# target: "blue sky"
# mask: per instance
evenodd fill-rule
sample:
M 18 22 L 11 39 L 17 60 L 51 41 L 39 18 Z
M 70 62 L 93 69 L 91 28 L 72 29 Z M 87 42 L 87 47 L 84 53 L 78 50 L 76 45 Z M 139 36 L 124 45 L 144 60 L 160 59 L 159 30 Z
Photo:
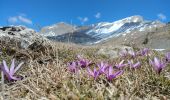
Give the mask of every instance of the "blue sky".
M 129 16 L 136 15 L 140 15 L 144 17 L 145 19 L 150 20 L 159 20 L 164 22 L 168 22 L 170 17 L 170 0 L 0 0 L 0 26 L 4 26 L 7 25 L 12 24 L 16 25 L 21 24 L 37 29 L 37 27 L 41 27 L 54 24 L 60 22 L 64 22 L 71 23 L 78 25 L 82 25 L 82 24 L 86 25 L 95 23 L 103 21 L 112 22 Z

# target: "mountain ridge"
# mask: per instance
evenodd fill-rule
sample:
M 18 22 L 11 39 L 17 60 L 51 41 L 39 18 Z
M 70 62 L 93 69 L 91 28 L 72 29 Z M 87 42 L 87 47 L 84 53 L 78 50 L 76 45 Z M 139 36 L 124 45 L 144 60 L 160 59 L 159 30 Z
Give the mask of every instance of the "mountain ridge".
M 88 45 L 100 43 L 104 41 L 108 40 L 114 37 L 118 37 L 120 35 L 125 35 L 132 32 L 136 31 L 140 32 L 145 31 L 149 31 L 155 28 L 157 28 L 165 26 L 165 24 L 159 21 L 151 21 L 145 20 L 142 16 L 136 15 L 135 16 L 131 16 L 117 21 L 111 22 L 102 22 L 86 26 L 78 26 L 72 25 L 65 23 L 61 23 L 46 27 L 45 28 L 49 30 L 47 31 L 42 31 L 44 28 L 39 32 L 50 39 L 52 39 L 58 41 L 67 42 L 71 35 L 73 39 L 69 42 L 84 44 Z M 79 36 L 74 34 L 81 34 L 81 36 L 79 35 L 81 37 L 76 37 Z M 77 39 L 82 38 L 79 40 Z

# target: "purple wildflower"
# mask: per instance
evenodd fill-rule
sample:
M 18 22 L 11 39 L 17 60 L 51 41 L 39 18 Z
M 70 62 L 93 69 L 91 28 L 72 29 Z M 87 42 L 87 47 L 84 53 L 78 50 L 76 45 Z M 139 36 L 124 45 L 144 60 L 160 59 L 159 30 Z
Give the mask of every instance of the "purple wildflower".
M 97 69 L 95 67 L 93 71 L 88 67 L 87 66 L 87 71 L 90 76 L 91 76 L 96 80 L 99 75 L 99 71 L 95 70 Z
M 80 55 L 77 56 L 78 60 L 78 65 L 83 68 L 88 67 L 91 63 L 92 62 L 87 59 L 82 58 Z
M 155 56 L 153 61 L 151 60 L 150 59 L 150 63 L 154 68 L 157 73 L 160 74 L 160 73 L 166 65 L 163 61 L 160 60 L 156 57 Z
M 106 77 L 108 81 L 110 81 L 114 78 L 115 78 L 120 75 L 123 74 L 123 70 L 118 71 L 114 73 L 113 72 L 113 67 L 111 65 L 108 69 L 107 74 L 106 72 Z
M 165 56 L 166 62 L 170 62 L 170 52 L 168 52 Z
M 149 51 L 149 49 L 147 48 L 145 48 L 141 50 L 137 53 L 139 56 L 143 56 L 148 55 Z
M 99 64 L 96 65 L 99 67 L 99 74 L 101 74 L 105 73 L 106 69 L 107 69 L 108 65 L 107 63 L 102 62 Z
M 75 73 L 78 71 L 77 64 L 77 62 L 71 62 L 67 64 L 68 68 L 69 71 Z
M 123 65 L 124 61 L 123 59 L 120 63 L 115 65 L 117 69 L 118 68 L 121 68 L 127 65 L 128 64 L 124 64 Z
M 136 55 L 135 51 L 131 50 L 128 51 L 128 52 L 134 59 L 136 56 Z
M 141 65 L 142 64 L 138 61 L 137 63 L 133 63 L 132 59 L 130 62 L 128 59 L 128 64 L 129 64 L 131 68 L 139 68 Z
M 16 68 L 15 66 L 15 62 L 13 58 L 11 66 L 10 67 L 10 68 L 7 66 L 6 61 L 3 60 L 2 66 L 1 64 L 0 67 L 2 71 L 6 77 L 9 81 L 16 80 L 20 80 L 22 79 L 15 76 L 14 75 L 19 69 L 23 63 L 24 62 L 20 63 Z

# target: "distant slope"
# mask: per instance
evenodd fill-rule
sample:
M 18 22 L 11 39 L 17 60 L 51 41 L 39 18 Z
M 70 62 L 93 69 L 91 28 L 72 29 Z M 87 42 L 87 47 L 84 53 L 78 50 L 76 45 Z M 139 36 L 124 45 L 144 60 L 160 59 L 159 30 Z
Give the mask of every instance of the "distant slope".
M 170 25 L 166 24 L 168 25 L 166 25 L 162 27 L 157 28 L 153 28 L 153 29 L 141 32 L 135 31 L 132 32 L 125 35 L 120 35 L 120 36 L 109 39 L 107 41 L 103 42 L 97 45 L 135 45 L 139 47 L 140 46 L 144 46 L 150 48 L 157 49 L 161 49 L 170 50 Z

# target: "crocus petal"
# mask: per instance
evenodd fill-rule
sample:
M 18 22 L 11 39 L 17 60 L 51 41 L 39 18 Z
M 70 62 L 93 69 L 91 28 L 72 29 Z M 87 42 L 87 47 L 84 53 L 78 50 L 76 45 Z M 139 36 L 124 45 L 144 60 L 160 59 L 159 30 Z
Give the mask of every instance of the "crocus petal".
M 2 71 L 2 74 L 6 76 L 8 80 L 9 78 L 10 80 L 10 75 L 5 69 L 4 65 L 2 64 L 1 63 L 0 67 Z
M 5 72 L 5 73 L 9 73 L 9 69 L 6 63 L 7 62 L 3 60 L 3 68 Z
M 149 53 L 149 49 L 148 48 L 144 48 L 143 52 L 141 53 L 144 55 L 148 54 Z
M 141 50 L 138 52 L 138 55 L 143 56 L 147 55 L 149 53 L 149 49 L 147 48 L 145 48 Z
M 108 74 L 109 76 L 112 75 L 113 71 L 113 69 L 111 65 L 109 68 Z
M 128 59 L 128 63 L 131 67 L 132 65 L 132 61 L 129 61 Z
M 68 69 L 70 72 L 74 72 L 75 73 L 78 69 L 77 68 L 77 64 L 76 63 L 78 62 L 71 62 L 67 64 L 68 68 Z
M 14 60 L 13 58 L 10 68 L 10 73 L 12 76 L 15 72 L 14 71 L 15 65 Z
M 128 59 L 128 63 L 131 68 L 136 68 L 140 67 L 141 64 L 138 60 L 138 62 L 134 64 L 133 61 L 129 61 Z
M 131 49 L 128 53 L 133 57 L 137 56 L 136 55 L 136 53 L 132 50 Z
M 164 56 L 166 57 L 166 61 L 169 62 L 170 62 L 170 52 L 169 52 Z
M 94 76 L 94 74 L 90 68 L 88 66 L 87 70 L 88 74 L 92 76 Z
M 100 74 L 105 73 L 105 71 L 108 65 L 107 63 L 102 62 L 99 64 L 96 65 L 99 67 L 99 72 Z
M 118 68 L 121 68 L 127 65 L 128 64 L 124 64 L 123 65 L 124 61 L 123 59 L 120 63 L 115 65 L 117 69 Z
M 25 62 L 21 62 L 14 70 L 14 73 L 18 71 L 18 70 L 24 63 Z
M 7 62 L 3 60 L 3 64 L 4 65 L 0 66 L 2 71 L 3 71 L 4 75 L 9 79 L 10 79 L 10 75 L 11 76 L 9 72 L 9 69 L 6 63 Z
M 119 70 L 121 71 L 118 71 L 115 73 L 111 75 L 109 75 L 107 79 L 110 81 L 114 78 L 115 78 L 120 75 L 123 74 L 123 70 Z
M 122 64 L 118 66 L 120 67 L 118 68 L 121 68 L 125 66 L 127 66 L 127 64 Z
M 94 78 L 96 80 L 99 75 L 99 71 L 96 70 L 96 68 L 94 68 L 93 72 L 88 66 L 87 70 L 88 74 Z
M 152 65 L 157 73 L 158 73 L 159 75 L 162 70 L 166 65 L 167 64 L 157 58 L 156 56 L 154 59 L 154 61 L 152 61 L 150 60 L 151 65 Z
M 94 73 L 93 71 L 94 75 L 94 79 L 96 80 L 99 74 L 99 73 L 96 69 L 95 67 L 94 69 Z
M 155 66 L 155 62 L 150 59 L 150 61 L 149 61 L 152 66 L 153 66 L 154 70 L 156 70 L 157 72 L 158 68 L 156 64 Z
M 134 67 L 132 68 L 136 68 L 140 67 L 141 63 L 139 62 L 138 62 L 132 66 Z
M 125 71 L 121 70 L 119 71 L 114 74 L 116 77 L 122 74 L 123 74 L 123 72 Z
M 97 70 L 94 66 L 93 72 L 97 72 Z
M 68 63 L 69 66 L 74 67 L 76 66 L 76 62 L 73 61 L 73 62 Z
M 107 67 L 108 66 L 103 66 L 103 67 L 99 69 L 99 72 L 102 73 L 100 74 L 105 73 L 105 71 Z
M 14 76 L 12 76 L 11 75 L 10 80 L 14 80 L 15 81 L 21 80 L 21 78 L 18 78 Z
M 156 57 L 154 58 L 155 66 L 159 67 L 160 65 L 160 60 Z
M 0 67 L 6 77 L 9 81 L 14 80 L 20 80 L 20 78 L 15 77 L 14 74 L 21 66 L 23 63 L 20 63 L 16 68 L 15 70 L 14 60 L 12 60 L 11 68 L 9 69 L 5 61 L 3 59 L 3 63 Z
M 84 68 L 90 65 L 91 63 L 92 62 L 86 59 L 79 59 L 78 64 L 80 67 Z
M 153 61 L 150 59 L 149 60 L 150 65 L 155 66 Z
M 104 66 L 104 62 L 99 63 L 101 64 L 97 64 L 98 67 L 100 68 Z

